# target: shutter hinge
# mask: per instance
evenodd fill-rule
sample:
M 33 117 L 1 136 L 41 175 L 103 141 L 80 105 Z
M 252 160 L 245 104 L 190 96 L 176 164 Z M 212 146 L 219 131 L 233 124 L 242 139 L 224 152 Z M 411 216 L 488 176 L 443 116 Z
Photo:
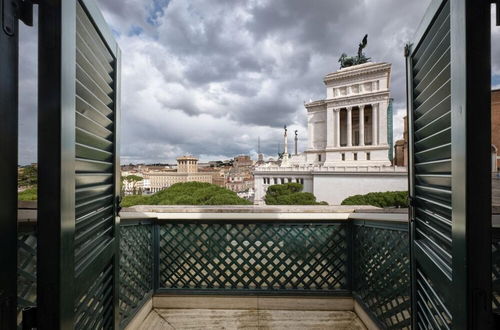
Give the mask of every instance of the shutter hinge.
M 118 196 L 116 196 L 115 200 L 115 204 L 116 216 L 119 216 L 119 214 L 122 208 L 121 205 L 122 198 L 119 194 Z
M 408 196 L 409 214 L 410 221 L 414 221 L 415 217 L 415 199 L 410 196 Z
M 33 26 L 33 5 L 39 3 L 39 0 L 2 0 L 2 27 L 5 33 L 10 36 L 14 36 L 17 32 L 16 25 L 18 19 L 28 26 Z
M 37 324 L 37 308 L 35 307 L 29 307 L 22 310 L 22 330 L 28 330 L 37 329 L 38 325 Z

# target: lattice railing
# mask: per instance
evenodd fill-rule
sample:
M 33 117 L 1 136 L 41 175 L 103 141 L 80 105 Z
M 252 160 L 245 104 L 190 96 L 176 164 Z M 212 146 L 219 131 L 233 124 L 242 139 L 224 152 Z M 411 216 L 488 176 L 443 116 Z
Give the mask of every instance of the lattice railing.
M 349 294 L 351 289 L 354 296 L 365 309 L 383 328 L 400 329 L 410 328 L 410 274 L 407 225 L 403 223 L 397 224 L 384 224 L 374 221 L 356 221 L 350 222 L 315 222 L 311 223 L 281 222 L 212 222 L 208 223 L 177 221 L 154 224 L 150 222 L 129 222 L 120 226 L 120 327 L 125 327 L 152 294 L 154 289 L 153 277 L 156 271 L 158 278 L 158 291 L 229 293 L 316 294 Z M 18 237 L 18 322 L 21 322 L 21 309 L 36 305 L 36 252 L 37 242 L 35 230 L 23 228 Z M 76 327 L 85 328 L 88 324 L 109 325 L 111 311 L 103 308 L 103 301 L 112 297 L 100 289 L 109 278 L 110 267 L 106 272 L 101 274 L 89 294 L 81 298 L 75 307 L 78 315 Z M 493 310 L 500 312 L 500 230 L 494 229 L 492 244 L 492 264 Z M 157 259 L 155 264 L 153 256 L 156 244 L 157 250 Z
M 98 275 L 88 290 L 81 296 L 76 299 L 74 308 L 75 312 L 74 329 L 80 330 L 89 329 L 112 329 L 114 320 L 113 309 L 113 293 L 109 285 L 112 281 L 113 268 L 112 263 L 100 273 Z
M 366 221 L 356 221 L 353 225 L 353 294 L 369 313 L 378 320 L 381 325 L 389 329 L 410 329 L 410 287 L 410 280 L 409 242 L 407 224 L 394 224 L 382 226 Z
M 153 288 L 153 225 L 137 223 L 130 225 L 122 225 L 120 228 L 120 300 L 119 304 L 120 308 L 120 324 L 122 328 L 133 318 L 135 314 L 151 296 Z
M 30 228 L 25 228 L 25 230 L 19 231 L 18 238 L 18 246 L 17 253 L 18 257 L 17 280 L 17 309 L 18 313 L 17 322 L 20 327 L 22 320 L 22 311 L 23 309 L 36 306 L 36 275 L 37 239 L 34 226 Z
M 271 292 L 275 294 L 296 293 L 334 293 L 348 290 L 348 224 L 331 223 L 183 223 L 165 223 L 159 225 L 159 290 L 201 291 L 218 293 L 235 292 Z
M 492 308 L 495 313 L 500 313 L 500 228 L 494 228 L 492 234 Z

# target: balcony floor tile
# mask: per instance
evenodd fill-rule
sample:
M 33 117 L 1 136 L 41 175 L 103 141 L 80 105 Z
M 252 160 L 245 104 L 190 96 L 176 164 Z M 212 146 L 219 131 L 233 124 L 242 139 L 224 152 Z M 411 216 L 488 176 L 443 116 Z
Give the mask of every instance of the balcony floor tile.
M 348 311 L 308 311 L 274 310 L 238 310 L 206 309 L 153 309 L 139 328 L 142 330 L 151 329 L 155 330 L 166 329 L 284 329 L 288 330 L 301 329 L 367 329 L 354 312 Z

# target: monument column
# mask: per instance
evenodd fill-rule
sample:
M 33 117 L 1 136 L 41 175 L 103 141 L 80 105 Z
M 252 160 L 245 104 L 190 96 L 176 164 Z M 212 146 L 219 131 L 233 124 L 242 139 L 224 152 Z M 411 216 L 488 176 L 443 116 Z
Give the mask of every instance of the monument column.
M 331 148 L 334 147 L 334 138 L 335 126 L 334 119 L 333 108 L 327 108 L 326 119 L 326 124 L 327 144 L 327 148 Z
M 381 144 L 385 145 L 388 143 L 387 124 L 387 114 L 388 102 L 384 100 L 378 104 L 378 118 L 379 122 L 378 131 L 378 140 L 379 144 Z
M 340 109 L 338 108 L 336 109 L 334 109 L 335 125 L 335 147 L 340 147 Z
M 314 133 L 313 131 L 314 127 L 313 125 L 312 118 L 308 118 L 308 149 L 313 149 L 314 147 L 313 138 L 314 140 Z
M 347 107 L 347 146 L 350 147 L 352 146 L 352 107 Z
M 364 146 L 365 144 L 365 137 L 364 114 L 364 105 L 360 105 L 362 106 L 359 106 L 359 135 L 360 139 L 359 144 L 360 146 Z
M 378 104 L 372 104 L 372 145 L 378 145 Z

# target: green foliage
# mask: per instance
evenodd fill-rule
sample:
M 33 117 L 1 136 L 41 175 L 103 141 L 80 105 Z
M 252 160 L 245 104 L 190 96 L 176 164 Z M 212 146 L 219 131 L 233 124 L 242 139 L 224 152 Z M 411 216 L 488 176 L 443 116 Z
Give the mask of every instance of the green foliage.
M 351 196 L 342 201 L 341 205 L 370 205 L 378 207 L 389 207 L 408 208 L 408 191 L 390 191 L 388 192 L 374 192 L 363 195 L 357 195 Z
M 122 201 L 121 206 L 126 207 L 137 205 L 250 205 L 250 202 L 237 196 L 237 194 L 229 190 L 213 184 L 197 182 L 188 182 L 184 183 L 177 183 L 166 189 L 149 196 L 125 196 Z
M 136 205 L 147 205 L 151 204 L 150 201 L 150 196 L 138 195 L 129 195 L 122 198 L 121 205 L 123 207 L 130 207 Z
M 123 182 L 124 181 L 133 182 L 137 182 L 143 180 L 143 177 L 142 177 L 135 175 L 127 175 L 129 176 L 122 177 Z
M 284 184 L 273 185 L 269 187 L 264 198 L 267 205 L 329 205 L 325 202 L 318 203 L 315 197 L 312 193 L 302 192 L 303 185 L 298 183 L 288 183 Z
M 18 175 L 18 186 L 29 186 L 36 185 L 37 183 L 37 167 L 30 165 L 22 167 L 22 168 Z
M 33 201 L 37 200 L 37 187 L 32 187 L 34 188 L 29 188 L 25 190 L 18 193 L 18 200 L 25 201 Z
M 121 194 L 124 195 L 124 184 L 125 182 L 132 183 L 132 194 L 135 195 L 139 194 L 140 195 L 142 193 L 140 187 L 139 189 L 136 187 L 137 183 L 138 182 L 143 180 L 143 177 L 135 175 L 130 175 L 122 177 L 121 178 Z

